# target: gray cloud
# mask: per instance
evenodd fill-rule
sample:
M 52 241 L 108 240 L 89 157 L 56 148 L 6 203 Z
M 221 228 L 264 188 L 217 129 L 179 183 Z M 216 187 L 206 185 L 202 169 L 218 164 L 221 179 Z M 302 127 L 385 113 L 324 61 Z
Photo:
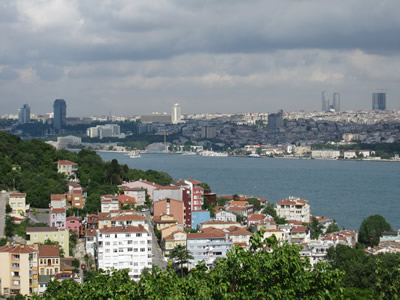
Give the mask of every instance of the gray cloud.
M 94 90 L 101 86 L 101 93 L 96 93 L 97 99 L 102 99 L 105 111 L 111 98 L 113 106 L 122 107 L 134 97 L 156 105 L 166 107 L 177 98 L 181 98 L 189 110 L 206 109 L 223 111 L 225 103 L 231 103 L 226 107 L 239 110 L 262 110 L 262 99 L 270 97 L 271 110 L 278 108 L 274 103 L 275 99 L 287 109 L 319 109 L 319 89 L 350 90 L 352 85 L 356 87 L 348 99 L 349 108 L 369 108 L 371 102 L 365 100 L 364 91 L 370 94 L 375 87 L 387 88 L 394 97 L 388 99 L 393 108 L 400 106 L 397 84 L 399 79 L 395 68 L 399 66 L 400 35 L 399 2 L 395 0 L 382 1 L 358 0 L 338 2 L 323 0 L 235 1 L 231 0 L 211 1 L 178 0 L 174 1 L 136 1 L 122 0 L 54 1 L 4 0 L 0 4 L 0 78 L 15 81 L 15 90 L 0 83 L 0 97 L 13 95 L 18 100 L 23 101 L 24 95 L 19 87 L 34 87 L 38 95 L 50 95 L 54 86 L 72 97 L 68 106 L 71 112 L 78 114 L 85 110 L 74 107 L 87 103 L 80 98 L 91 99 Z M 151 108 L 141 104 L 136 107 L 147 113 Z M 50 103 L 47 108 L 41 106 L 38 110 L 52 109 Z M 16 110 L 8 105 L 3 110 Z M 70 89 L 80 91 L 70 94 Z M 202 105 L 198 105 L 200 97 Z

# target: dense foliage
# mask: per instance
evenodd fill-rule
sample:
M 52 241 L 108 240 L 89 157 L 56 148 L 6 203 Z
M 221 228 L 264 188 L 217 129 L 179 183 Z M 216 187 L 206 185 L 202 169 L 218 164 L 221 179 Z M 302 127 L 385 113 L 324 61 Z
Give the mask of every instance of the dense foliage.
M 104 272 L 92 274 L 92 279 L 80 285 L 71 280 L 62 282 L 52 281 L 44 295 L 44 299 L 106 299 L 213 299 L 324 299 L 332 297 L 340 297 L 341 291 L 339 287 L 343 273 L 337 270 L 331 270 L 327 264 L 320 264 L 312 268 L 307 260 L 302 259 L 299 254 L 299 246 L 284 244 L 280 247 L 275 239 L 262 240 L 263 233 L 257 232 L 252 239 L 252 249 L 248 250 L 235 246 L 225 259 L 218 260 L 209 272 L 203 262 L 185 276 L 180 278 L 171 266 L 163 271 L 156 267 L 143 273 L 139 282 L 130 281 L 127 271 Z
M 155 182 L 161 185 L 167 185 L 174 179 L 166 173 L 149 170 L 145 171 L 134 169 L 129 169 L 127 165 L 121 165 L 115 159 L 110 162 L 105 162 L 93 151 L 84 149 L 77 153 L 61 150 L 57 151 L 51 146 L 39 140 L 23 141 L 18 137 L 0 131 L 0 189 L 10 190 L 15 189 L 21 192 L 27 193 L 27 202 L 33 207 L 48 208 L 51 194 L 65 193 L 67 189 L 67 181 L 64 175 L 57 173 L 56 161 L 61 160 L 70 160 L 78 163 L 78 177 L 82 186 L 88 191 L 88 198 L 86 202 L 85 212 L 94 213 L 100 209 L 100 195 L 118 192 L 117 184 L 121 184 L 123 180 L 134 180 L 143 179 Z
M 339 244 L 334 248 L 330 248 L 328 252 L 327 259 L 333 269 L 338 269 L 345 272 L 345 274 L 342 282 L 343 286 L 346 290 L 345 292 L 348 297 L 353 299 L 352 294 L 359 295 L 363 295 L 367 298 L 374 299 L 380 297 L 383 299 L 398 299 L 393 296 L 400 294 L 400 253 L 394 254 L 391 253 L 374 256 L 366 253 L 360 249 L 354 249 L 344 245 Z
M 263 210 L 262 211 L 263 214 L 267 214 L 273 217 L 275 222 L 278 224 L 283 224 L 287 223 L 287 220 L 284 218 L 279 217 L 277 214 L 273 204 L 271 203 L 267 203 L 267 204 Z
M 380 215 L 373 215 L 363 220 L 363 221 L 360 227 L 359 233 L 359 237 L 358 241 L 363 244 L 367 246 L 375 246 L 379 244 L 380 237 L 384 231 L 392 231 L 391 225 L 385 220 L 385 218 Z

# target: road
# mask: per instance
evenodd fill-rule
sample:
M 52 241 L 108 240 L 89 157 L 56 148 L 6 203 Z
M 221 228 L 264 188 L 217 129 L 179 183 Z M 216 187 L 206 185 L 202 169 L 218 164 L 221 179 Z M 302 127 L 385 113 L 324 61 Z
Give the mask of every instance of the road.
M 161 249 L 157 241 L 157 237 L 156 236 L 153 228 L 153 224 L 151 220 L 151 216 L 149 212 L 145 212 L 144 214 L 147 219 L 147 221 L 149 225 L 149 230 L 152 235 L 152 252 L 154 256 L 153 255 L 152 262 L 153 264 L 161 268 L 165 268 L 167 265 L 167 263 L 164 257 Z
M 4 191 L 1 191 L 0 194 L 0 238 L 2 238 L 4 237 L 5 221 L 5 214 L 6 204 L 8 200 L 8 193 Z

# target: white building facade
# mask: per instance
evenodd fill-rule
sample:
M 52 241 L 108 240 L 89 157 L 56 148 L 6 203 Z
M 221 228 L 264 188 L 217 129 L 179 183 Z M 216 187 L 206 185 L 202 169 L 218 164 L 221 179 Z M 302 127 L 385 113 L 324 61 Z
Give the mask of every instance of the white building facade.
M 114 268 L 118 270 L 129 269 L 129 276 L 133 279 L 138 280 L 143 270 L 152 267 L 152 239 L 151 234 L 142 226 L 120 226 L 111 228 L 107 227 L 97 230 L 96 239 L 96 248 L 98 268 L 100 269 L 107 270 Z
M 285 218 L 288 220 L 292 220 L 299 221 L 306 223 L 310 223 L 310 207 L 307 200 L 303 200 L 297 197 L 290 196 L 288 199 L 282 200 L 277 203 L 276 208 L 277 216 Z

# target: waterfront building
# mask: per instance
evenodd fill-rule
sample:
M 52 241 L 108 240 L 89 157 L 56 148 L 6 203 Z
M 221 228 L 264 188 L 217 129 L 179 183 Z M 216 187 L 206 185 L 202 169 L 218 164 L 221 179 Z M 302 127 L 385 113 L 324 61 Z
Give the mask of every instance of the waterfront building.
M 164 188 L 162 186 L 155 183 L 140 179 L 141 180 L 130 182 L 124 183 L 123 185 L 119 186 L 119 188 L 125 190 L 125 189 L 129 190 L 128 189 L 138 188 L 146 190 L 151 200 L 153 201 L 153 191 L 156 189 Z M 126 194 L 129 195 L 129 194 L 130 193 Z
M 289 198 L 279 201 L 276 206 L 276 211 L 278 216 L 284 218 L 288 220 L 298 221 L 308 223 L 310 219 L 310 207 L 307 200 L 303 200 L 298 197 L 289 196 Z
M 372 109 L 375 110 L 386 110 L 386 93 L 373 93 L 372 96 Z
M 190 267 L 196 266 L 200 261 L 204 260 L 208 268 L 212 267 L 214 261 L 218 258 L 226 258 L 227 251 L 232 250 L 233 242 L 229 240 L 229 236 L 221 230 L 214 228 L 209 228 L 200 233 L 189 233 L 187 236 L 187 248 L 194 259 L 189 260 Z
M 184 180 L 185 184 L 190 188 L 191 194 L 191 209 L 192 211 L 196 210 L 200 210 L 202 209 L 203 201 L 203 195 L 204 191 L 200 184 L 202 183 L 198 181 L 193 179 L 187 179 L 189 180 Z
M 338 150 L 312 150 L 311 153 L 312 158 L 330 159 L 336 159 L 340 157 L 340 151 Z
M 54 114 L 53 126 L 56 131 L 63 129 L 66 125 L 66 110 L 67 106 L 65 100 L 63 99 L 56 99 L 53 104 Z
M 86 130 L 86 133 L 88 137 L 93 138 L 97 138 L 102 139 L 106 137 L 116 137 L 120 138 L 125 137 L 125 135 L 121 135 L 120 128 L 120 126 L 116 124 L 106 124 L 104 125 L 99 125 L 95 127 L 91 127 Z
M 139 225 L 140 226 L 120 226 L 108 228 L 108 226 L 97 231 L 96 237 L 97 261 L 97 268 L 105 270 L 110 270 L 114 268 L 118 270 L 129 269 L 129 276 L 133 279 L 138 280 L 142 271 L 146 268 L 151 268 L 152 264 L 152 239 L 151 235 L 144 227 Z
M 30 108 L 28 104 L 24 104 L 23 107 L 18 109 L 18 123 L 21 124 L 25 124 L 30 122 Z
M 172 124 L 177 124 L 181 122 L 181 108 L 179 104 L 177 102 L 172 108 L 172 113 L 171 117 L 172 121 Z
M 64 251 L 66 257 L 69 257 L 69 229 L 64 229 L 62 230 L 55 227 L 26 227 L 26 233 L 27 237 L 26 238 L 28 244 L 31 245 L 37 243 L 43 244 L 47 240 L 59 242 L 60 247 L 62 247 Z
M 141 115 L 141 121 L 143 124 L 152 123 L 159 123 L 170 124 L 172 120 L 171 119 L 171 115 L 166 114 L 162 114 L 154 113 L 155 114 L 145 115 Z
M 38 292 L 38 255 L 39 251 L 37 247 L 26 245 L 17 244 L 13 245 L 8 244 L 0 247 L 0 259 L 1 263 L 0 274 L 0 294 L 7 297 L 19 295 L 31 295 Z
M 10 216 L 14 218 L 18 218 L 25 217 L 26 215 L 26 211 L 29 210 L 29 204 L 26 204 L 26 194 L 24 193 L 10 193 L 8 202 L 12 209 L 11 213 L 9 213 Z

